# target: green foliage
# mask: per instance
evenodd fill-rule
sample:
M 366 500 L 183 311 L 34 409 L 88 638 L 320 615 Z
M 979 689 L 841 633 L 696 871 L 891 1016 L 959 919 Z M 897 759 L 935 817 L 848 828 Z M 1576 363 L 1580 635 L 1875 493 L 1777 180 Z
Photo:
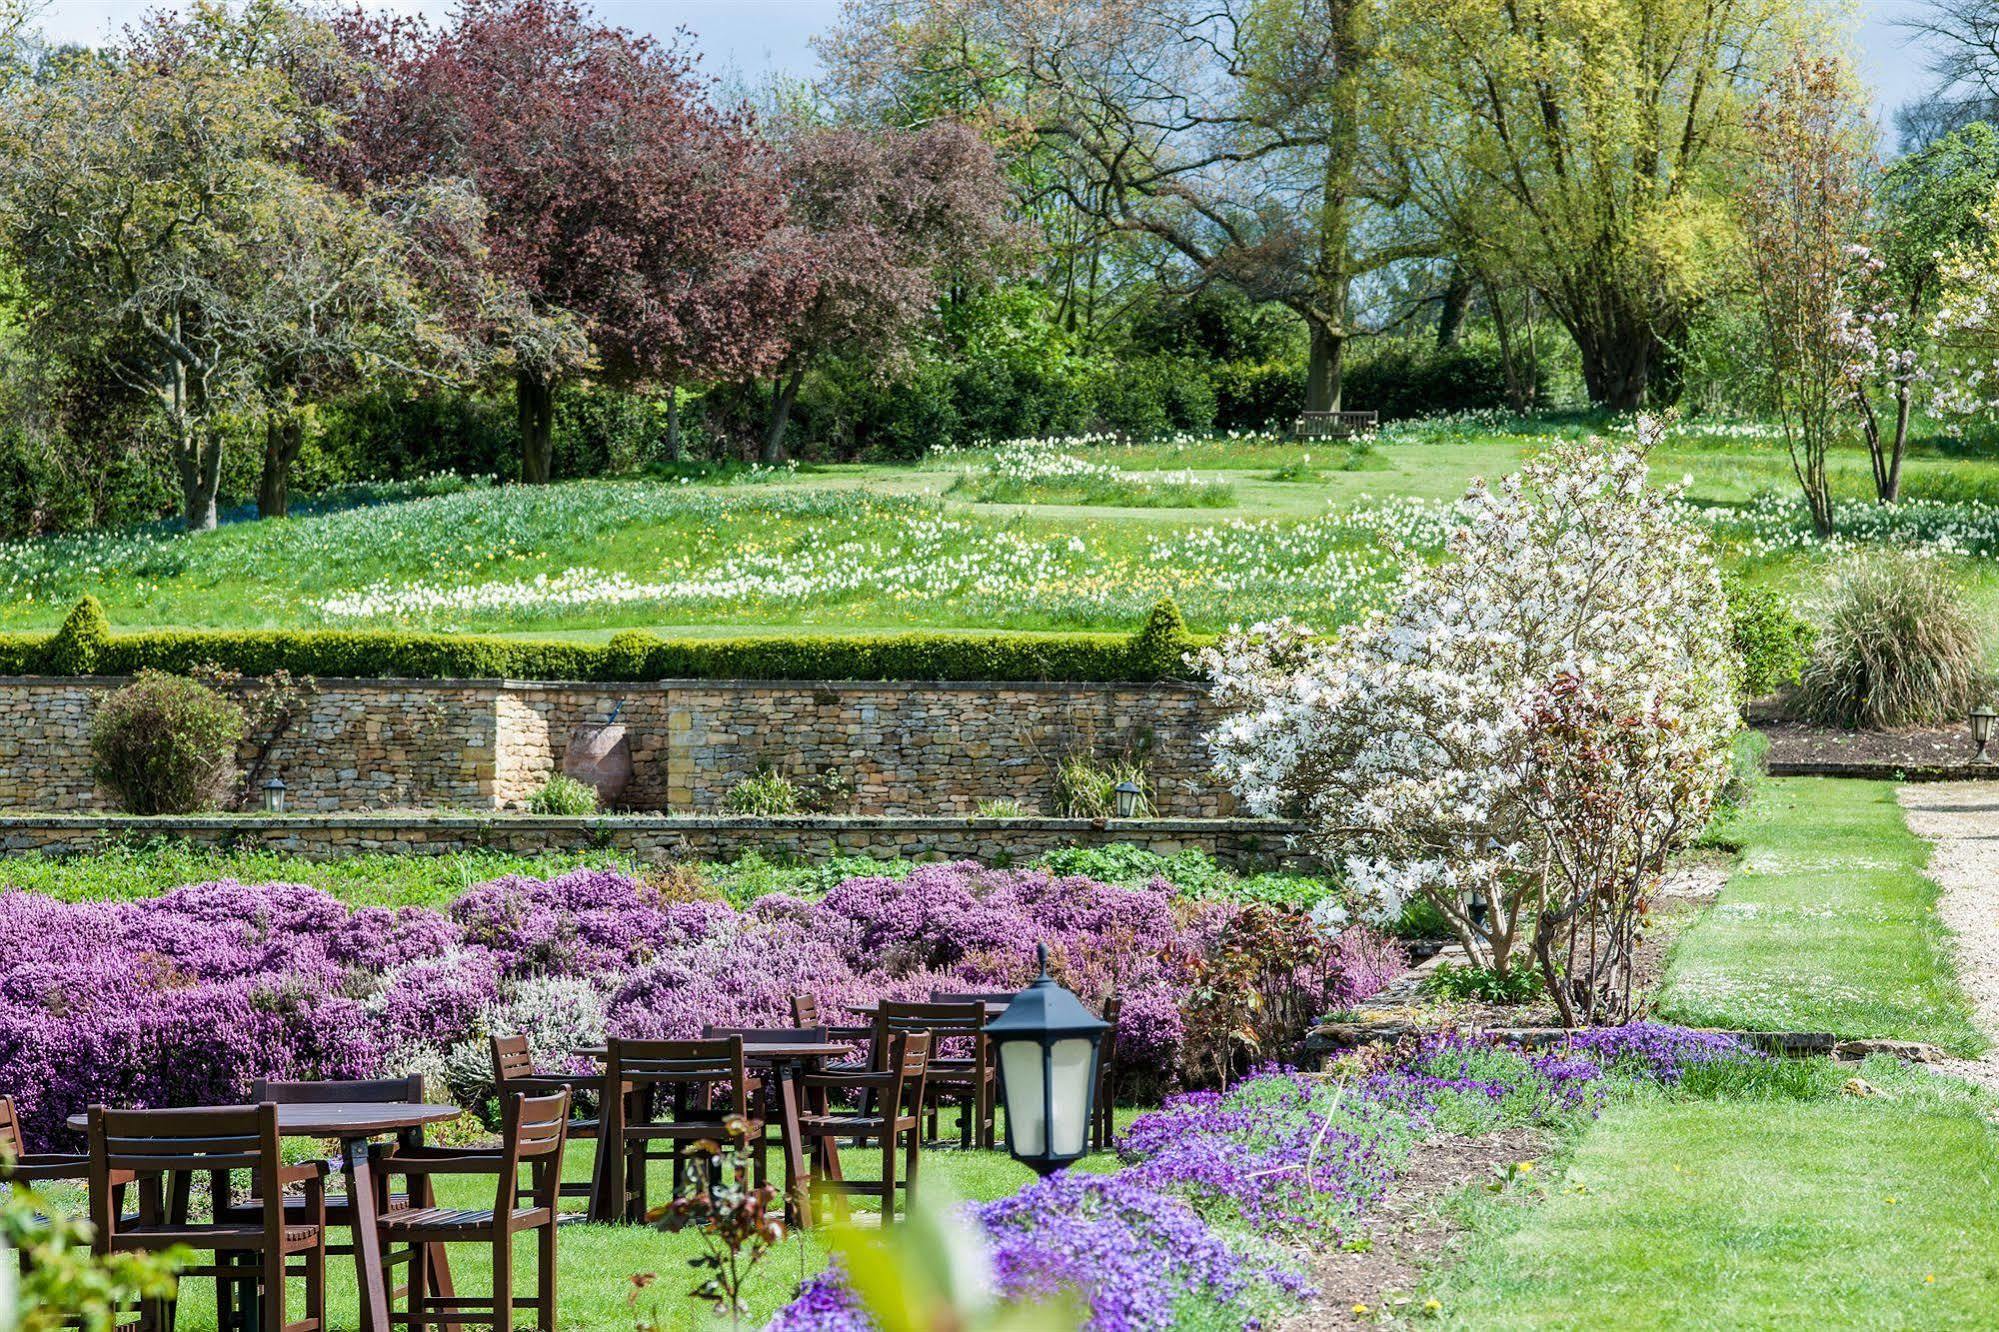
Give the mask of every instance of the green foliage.
M 779 816 L 795 814 L 801 811 L 802 799 L 800 789 L 788 776 L 770 769 L 764 769 L 744 779 L 731 788 L 725 799 L 725 807 L 730 813 L 760 816 Z
M 1441 350 L 1428 340 L 1395 340 L 1369 346 L 1345 371 L 1342 401 L 1347 410 L 1376 410 L 1383 420 L 1412 418 L 1426 415 L 1501 408 L 1508 402 L 1504 370 L 1495 343 L 1467 340 Z
M 72 610 L 44 647 L 40 669 L 47 674 L 58 676 L 86 676 L 96 673 L 101 655 L 110 635 L 108 619 L 97 597 L 86 595 Z
M 1291 361 L 1235 361 L 1214 365 L 1210 375 L 1216 402 L 1216 426 L 1221 429 L 1255 431 L 1288 429 L 1304 406 L 1305 366 Z
M 528 813 L 547 816 L 582 817 L 596 813 L 598 808 L 598 794 L 594 788 L 565 774 L 555 773 L 527 799 L 526 806 Z
M 1760 698 L 1798 681 L 1816 635 L 1812 627 L 1794 613 L 1788 601 L 1774 589 L 1747 585 L 1738 578 L 1724 578 L 1724 591 L 1728 604 L 1730 642 L 1739 665 L 1738 692 L 1745 701 Z
M 210 666 L 258 677 L 282 671 L 315 678 L 504 679 L 615 681 L 674 679 L 1146 680 L 1190 678 L 1193 669 L 1180 658 L 1197 644 L 1170 599 L 1161 601 L 1138 634 L 968 634 L 914 633 L 882 636 L 807 634 L 736 639 L 665 639 L 643 631 L 623 631 L 604 645 L 441 634 L 334 630 L 164 631 L 76 638 L 73 646 L 59 643 L 60 635 L 0 635 L 0 674 L 48 673 L 52 651 L 79 665 L 86 645 L 91 649 L 88 669 L 52 672 L 64 674 L 131 674 L 148 669 L 185 673 Z M 90 619 L 81 604 L 70 619 Z
M 1152 817 L 1155 811 L 1149 782 L 1142 765 L 1132 758 L 1120 757 L 1101 760 L 1091 755 L 1081 754 L 1067 756 L 1058 764 L 1054 808 L 1060 817 L 1098 819 L 1117 817 L 1117 787 L 1127 781 L 1141 790 L 1135 817 Z
M 1736 734 L 1731 745 L 1731 773 L 1718 798 L 1717 805 L 1718 812 L 1729 812 L 1746 808 L 1753 799 L 1759 784 L 1767 773 L 1767 757 L 1771 742 L 1762 732 L 1745 727 Z
M 1500 1004 L 1526 1003 L 1541 994 L 1543 987 L 1542 977 L 1534 970 L 1515 967 L 1503 975 L 1483 966 L 1442 963 L 1422 983 L 1423 992 L 1439 998 L 1458 1001 L 1471 1000 Z
M 1325 900 L 1340 898 L 1338 884 L 1312 876 L 1279 871 L 1240 875 L 1197 849 L 1165 855 L 1128 843 L 1115 843 L 1099 846 L 1078 846 L 1053 849 L 1034 862 L 1035 867 L 1060 875 L 1083 876 L 1121 887 L 1147 887 L 1157 879 L 1168 882 L 1178 894 L 1188 899 L 1255 903 L 1309 910 Z
M 1959 721 L 1986 689 L 1982 635 L 1964 604 L 1962 588 L 1940 560 L 1916 553 L 1885 551 L 1846 561 L 1831 577 L 1819 603 L 1820 633 L 1800 678 L 1798 709 L 1805 718 L 1820 724 L 1878 729 Z
M 1985 230 L 1980 215 L 1990 204 L 1999 176 L 1999 129 L 1982 120 L 1962 127 L 1892 162 L 1882 173 L 1878 192 L 1883 218 L 1880 249 L 1896 287 L 1917 306 L 1935 301 L 1939 260 L 1961 245 L 1982 239 Z
M 990 798 L 980 802 L 975 811 L 975 817 L 986 819 L 1010 819 L 1028 817 L 1028 811 L 1024 803 L 1018 798 Z
M 0 1327 L 10 1332 L 51 1332 L 70 1327 L 106 1329 L 119 1325 L 119 1313 L 145 1300 L 170 1298 L 175 1289 L 174 1270 L 193 1256 L 183 1248 L 156 1254 L 129 1252 L 100 1257 L 92 1252 L 90 1226 L 62 1214 L 27 1188 L 14 1188 L 0 1202 L 0 1262 L 5 1264 L 5 1278 L 0 1278 Z M 25 1260 L 19 1280 L 13 1279 L 18 1253 Z
M 218 802 L 234 778 L 236 749 L 247 728 L 242 708 L 210 687 L 190 678 L 149 670 L 102 700 L 90 726 L 93 778 L 112 793 L 126 812 L 136 814 L 185 814 L 208 808 Z

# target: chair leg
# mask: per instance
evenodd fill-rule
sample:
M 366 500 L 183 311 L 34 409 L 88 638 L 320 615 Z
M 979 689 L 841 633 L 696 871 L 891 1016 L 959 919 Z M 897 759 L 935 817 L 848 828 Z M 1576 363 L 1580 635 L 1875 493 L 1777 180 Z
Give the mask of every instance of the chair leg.
M 274 1245 L 263 1251 L 262 1274 L 262 1327 L 269 1332 L 283 1332 L 287 1325 L 285 1260 L 281 1251 Z
M 494 1317 L 492 1325 L 496 1332 L 513 1332 L 513 1302 L 512 1237 L 502 1229 L 493 1244 L 493 1299 Z
M 307 1251 L 305 1266 L 305 1294 L 306 1316 L 314 1325 L 317 1332 L 328 1332 L 325 1305 L 326 1251 L 322 1229 L 321 1243 Z
M 881 1177 L 882 1199 L 882 1223 L 885 1228 L 894 1224 L 896 1210 L 895 1205 L 896 1162 L 898 1150 L 898 1135 L 892 1127 L 883 1136 Z M 912 1127 L 911 1132 L 920 1136 L 920 1127 Z
M 906 1211 L 913 1210 L 915 1205 L 920 1158 L 921 1135 L 913 1132 L 908 1137 L 905 1148 L 904 1177 L 904 1202 Z
M 541 1227 L 538 1236 L 538 1278 L 539 1326 L 543 1332 L 557 1332 L 558 1324 L 556 1306 L 557 1284 L 557 1229 L 552 1216 L 546 1225 Z

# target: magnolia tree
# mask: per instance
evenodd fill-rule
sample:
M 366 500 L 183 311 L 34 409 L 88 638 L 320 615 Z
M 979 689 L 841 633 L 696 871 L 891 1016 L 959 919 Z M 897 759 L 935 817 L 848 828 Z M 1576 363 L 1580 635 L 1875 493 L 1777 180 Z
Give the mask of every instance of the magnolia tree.
M 1677 491 L 1647 487 L 1645 456 L 1660 428 L 1644 419 L 1636 448 L 1594 441 L 1561 445 L 1490 490 L 1476 482 L 1463 501 L 1442 562 L 1411 560 L 1389 608 L 1327 640 L 1288 622 L 1260 625 L 1201 653 L 1228 714 L 1214 738 L 1218 768 L 1255 812 L 1302 818 L 1318 851 L 1346 863 L 1354 886 L 1385 916 L 1419 895 L 1443 912 L 1476 962 L 1503 973 L 1520 964 L 1516 950 L 1526 941 L 1566 1024 L 1619 1020 L 1631 1014 L 1631 960 L 1653 890 L 1670 856 L 1702 828 L 1727 777 L 1737 720 L 1723 595 L 1704 534 L 1683 512 Z

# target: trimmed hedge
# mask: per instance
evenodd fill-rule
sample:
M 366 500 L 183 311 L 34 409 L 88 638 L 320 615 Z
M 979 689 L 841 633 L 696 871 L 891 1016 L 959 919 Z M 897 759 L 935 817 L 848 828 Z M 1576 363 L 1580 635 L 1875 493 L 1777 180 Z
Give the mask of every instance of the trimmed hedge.
M 109 634 L 101 614 L 81 606 L 55 635 L 0 635 L 0 675 L 131 675 L 145 668 L 183 674 L 207 666 L 262 677 L 283 670 L 297 676 L 370 678 L 619 681 L 676 679 L 979 680 L 1143 681 L 1191 678 L 1183 657 L 1196 643 L 1173 602 L 1163 599 L 1136 634 L 1073 633 L 1053 635 L 912 633 L 880 636 L 812 635 L 731 639 L 667 639 L 641 631 L 622 632 L 603 645 L 377 631 L 195 631 Z

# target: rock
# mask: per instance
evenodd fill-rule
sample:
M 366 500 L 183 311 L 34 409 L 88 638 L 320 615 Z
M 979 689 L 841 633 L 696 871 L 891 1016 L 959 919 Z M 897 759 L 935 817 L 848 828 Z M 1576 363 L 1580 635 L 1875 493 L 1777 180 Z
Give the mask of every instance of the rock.
M 1834 1051 L 1835 1057 L 1861 1059 L 1871 1055 L 1889 1055 L 1905 1062 L 1931 1064 L 1946 1062 L 1948 1055 L 1935 1045 L 1919 1042 L 1885 1039 L 1859 1039 L 1839 1042 Z

